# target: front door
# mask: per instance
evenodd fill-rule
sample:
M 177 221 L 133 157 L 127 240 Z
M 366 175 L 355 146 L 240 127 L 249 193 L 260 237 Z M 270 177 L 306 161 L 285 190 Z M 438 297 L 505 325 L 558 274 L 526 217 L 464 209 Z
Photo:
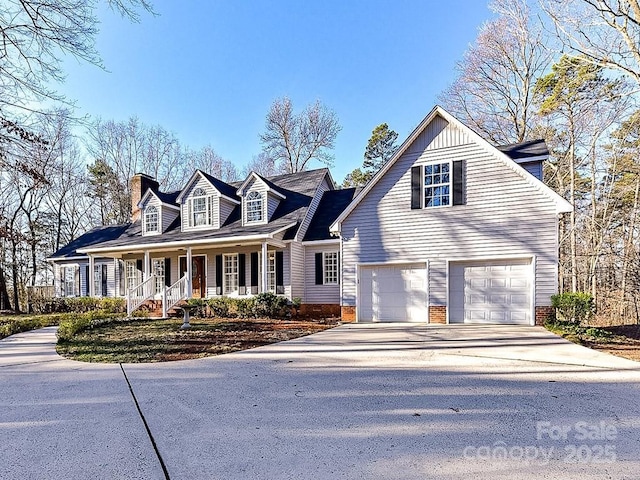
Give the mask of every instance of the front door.
M 205 260 L 205 256 L 192 256 L 192 298 L 204 298 L 206 295 Z M 182 278 L 186 271 L 186 257 L 180 257 L 180 277 Z

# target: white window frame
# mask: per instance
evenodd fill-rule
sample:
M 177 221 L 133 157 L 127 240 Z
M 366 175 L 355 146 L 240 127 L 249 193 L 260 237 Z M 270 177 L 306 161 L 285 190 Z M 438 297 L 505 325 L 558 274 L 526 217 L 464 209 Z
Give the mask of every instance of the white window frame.
M 422 171 L 422 194 L 423 208 L 432 208 L 449 207 L 453 205 L 453 170 L 451 161 L 434 161 L 424 165 Z M 429 205 L 429 201 L 432 201 L 436 199 L 441 203 L 434 205 Z M 442 173 L 442 166 L 446 166 L 448 172 Z M 445 183 L 442 177 L 446 175 L 448 179 Z M 434 172 L 436 167 L 440 169 L 439 173 Z M 426 197 L 431 188 L 429 198 Z M 427 183 L 427 178 L 429 178 L 430 183 Z M 441 191 L 446 188 L 446 193 Z M 442 203 L 443 199 L 448 203 Z M 429 174 L 427 170 L 432 169 Z
M 267 291 L 276 293 L 276 251 L 270 251 L 267 255 Z
M 102 296 L 102 264 L 94 264 L 94 295 L 97 296 Z
M 263 195 L 259 192 L 254 190 L 248 193 L 245 199 L 246 214 L 246 223 L 258 223 L 264 221 L 264 200 Z
M 233 254 L 223 254 L 223 295 L 229 295 L 238 291 L 239 274 L 238 253 Z
M 165 267 L 165 257 L 159 258 L 152 258 L 152 272 L 155 276 L 155 294 L 161 294 L 165 287 L 165 274 L 166 276 Z
M 136 287 L 140 283 L 139 273 L 137 269 L 137 260 L 125 260 L 125 291 L 128 292 L 132 289 Z
M 339 285 L 339 280 L 338 251 L 333 251 L 331 252 L 323 252 L 323 285 Z
M 211 227 L 214 223 L 214 214 L 213 195 L 207 194 L 204 188 L 198 186 L 192 193 L 190 197 L 187 201 L 187 208 L 188 226 L 195 229 Z M 199 211 L 196 211 L 196 200 L 198 203 Z
M 160 229 L 160 213 L 158 207 L 154 205 L 150 205 L 145 208 L 144 213 L 144 220 L 143 225 L 145 234 L 154 233 L 159 233 Z M 152 219 L 155 215 L 155 221 Z M 152 227 L 155 225 L 154 229 Z
M 76 275 L 76 266 L 64 266 L 64 280 L 63 291 L 64 297 L 76 297 L 76 287 L 75 283 Z

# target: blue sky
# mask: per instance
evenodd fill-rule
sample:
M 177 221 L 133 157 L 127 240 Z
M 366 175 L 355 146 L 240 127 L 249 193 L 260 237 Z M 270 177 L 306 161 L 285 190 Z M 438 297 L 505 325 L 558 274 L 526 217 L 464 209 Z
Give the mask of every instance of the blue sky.
M 474 40 L 481 25 L 492 16 L 482 0 L 421 0 L 265 1 L 261 0 L 189 1 L 154 0 L 157 16 L 144 15 L 140 24 L 132 24 L 105 9 L 100 12 L 101 25 L 96 44 L 108 71 L 70 59 L 66 60 L 67 81 L 58 90 L 77 102 L 79 114 L 123 121 L 134 114 L 147 124 L 158 124 L 175 133 L 183 144 L 196 148 L 210 144 L 219 155 L 241 167 L 262 150 L 258 137 L 264 128 L 265 115 L 274 99 L 288 95 L 297 111 L 318 99 L 337 113 L 342 129 L 336 141 L 332 174 L 339 183 L 348 172 L 362 164 L 364 149 L 373 128 L 384 121 L 399 134 L 402 141 L 437 102 L 437 95 L 453 80 L 455 64 Z M 315 161 L 311 167 L 323 166 Z

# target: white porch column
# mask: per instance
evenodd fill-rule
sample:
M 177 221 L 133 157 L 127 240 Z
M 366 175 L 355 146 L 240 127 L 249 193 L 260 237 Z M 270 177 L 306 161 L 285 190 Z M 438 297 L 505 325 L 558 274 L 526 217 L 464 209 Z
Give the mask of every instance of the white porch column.
M 150 252 L 147 250 L 144 251 L 143 272 L 143 280 L 148 280 L 146 279 L 150 278 L 151 273 L 150 256 Z
M 114 270 L 114 292 L 113 296 L 117 298 L 118 297 L 123 294 L 120 291 L 120 276 L 118 259 L 117 258 L 113 258 Z
M 268 291 L 268 270 L 267 272 L 268 258 L 267 243 L 265 240 L 262 244 L 261 266 L 262 268 L 262 283 L 260 291 L 263 293 Z
M 186 257 L 186 271 L 187 279 L 186 290 L 187 298 L 192 298 L 192 248 L 187 246 Z
M 89 261 L 88 276 L 86 280 L 88 283 L 88 289 L 90 298 L 95 296 L 95 277 L 94 266 L 95 264 L 93 255 L 89 255 Z

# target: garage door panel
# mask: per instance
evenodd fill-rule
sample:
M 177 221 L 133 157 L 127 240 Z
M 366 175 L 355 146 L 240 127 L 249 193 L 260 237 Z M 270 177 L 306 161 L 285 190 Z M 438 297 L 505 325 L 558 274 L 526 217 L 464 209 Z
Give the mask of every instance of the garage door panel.
M 517 259 L 515 260 L 492 260 L 479 262 L 451 263 L 450 268 L 450 286 L 449 290 L 450 308 L 450 323 L 513 323 L 530 324 L 532 295 L 531 290 L 531 264 L 529 259 Z
M 360 267 L 360 288 L 358 316 L 358 321 L 372 321 L 376 322 L 393 321 L 427 321 L 426 268 L 425 264 L 406 264 L 408 265 L 376 266 Z

